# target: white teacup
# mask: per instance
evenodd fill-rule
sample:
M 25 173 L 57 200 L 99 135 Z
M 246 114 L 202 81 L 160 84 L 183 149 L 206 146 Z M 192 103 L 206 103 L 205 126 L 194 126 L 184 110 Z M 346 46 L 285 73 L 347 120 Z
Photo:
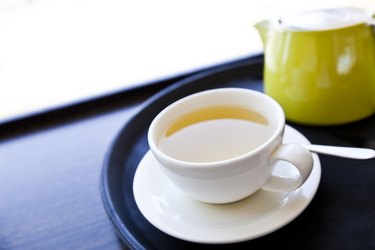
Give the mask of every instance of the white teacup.
M 165 174 L 175 185 L 192 198 L 200 201 L 217 204 L 234 202 L 242 199 L 261 189 L 273 191 L 289 191 L 299 188 L 306 180 L 312 171 L 313 161 L 311 153 L 301 146 L 293 144 L 282 144 L 282 139 L 285 126 L 285 115 L 279 104 L 270 97 L 257 91 L 237 88 L 224 88 L 200 92 L 181 99 L 173 103 L 160 112 L 151 123 L 148 133 L 148 141 L 153 154 L 162 167 Z M 286 161 L 295 166 L 299 173 L 298 179 L 291 177 L 275 176 L 271 174 L 276 161 Z

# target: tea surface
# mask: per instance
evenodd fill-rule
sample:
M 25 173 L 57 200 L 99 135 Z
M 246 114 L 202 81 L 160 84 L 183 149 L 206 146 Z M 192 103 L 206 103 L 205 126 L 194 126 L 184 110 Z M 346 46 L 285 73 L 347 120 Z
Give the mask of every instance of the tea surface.
M 273 128 L 267 119 L 261 114 L 247 108 L 232 106 L 215 106 L 197 110 L 180 117 L 169 127 L 159 142 L 159 147 L 163 152 L 172 157 L 181 160 L 193 162 L 211 162 L 224 160 L 236 157 L 246 153 L 258 147 L 270 138 L 273 132 Z

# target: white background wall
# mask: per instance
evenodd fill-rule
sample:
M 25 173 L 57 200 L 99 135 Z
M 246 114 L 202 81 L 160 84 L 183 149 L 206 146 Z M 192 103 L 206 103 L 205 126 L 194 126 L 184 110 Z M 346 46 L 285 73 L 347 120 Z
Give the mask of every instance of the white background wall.
M 375 9 L 375 1 L 330 1 L 264 0 L 260 1 L 242 0 L 191 0 L 187 1 L 157 0 L 0 0 L 0 122 L 4 118 L 70 102 L 119 90 L 127 86 L 189 71 L 203 67 L 244 57 L 263 50 L 260 39 L 252 24 L 265 18 L 290 11 L 309 8 L 340 6 L 355 6 Z

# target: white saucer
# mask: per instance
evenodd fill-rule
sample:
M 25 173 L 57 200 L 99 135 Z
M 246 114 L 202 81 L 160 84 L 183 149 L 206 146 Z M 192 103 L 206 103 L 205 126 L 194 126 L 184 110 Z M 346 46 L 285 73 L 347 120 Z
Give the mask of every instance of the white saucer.
M 261 190 L 246 199 L 235 203 L 223 205 L 213 205 L 195 201 L 186 196 L 166 178 L 159 168 L 158 163 L 149 150 L 140 163 L 135 174 L 133 186 L 135 200 L 138 207 L 147 220 L 157 228 L 166 233 L 177 238 L 198 243 L 230 243 L 253 239 L 272 232 L 284 226 L 298 216 L 310 203 L 316 192 L 320 181 L 321 167 L 318 156 L 314 153 L 314 167 L 310 176 L 304 185 L 295 191 L 286 193 L 274 193 Z M 290 126 L 286 126 L 284 141 L 296 143 L 310 143 L 304 136 Z

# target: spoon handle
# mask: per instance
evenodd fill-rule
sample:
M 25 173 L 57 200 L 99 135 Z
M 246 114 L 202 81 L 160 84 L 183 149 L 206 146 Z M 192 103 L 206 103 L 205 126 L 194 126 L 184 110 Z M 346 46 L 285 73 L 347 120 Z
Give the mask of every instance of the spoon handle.
M 316 153 L 320 153 L 329 155 L 342 157 L 346 158 L 357 159 L 362 159 L 362 160 L 375 158 L 375 150 L 371 149 L 364 148 L 346 147 L 333 146 L 315 145 L 304 144 L 303 146 L 307 149 L 311 151 Z

